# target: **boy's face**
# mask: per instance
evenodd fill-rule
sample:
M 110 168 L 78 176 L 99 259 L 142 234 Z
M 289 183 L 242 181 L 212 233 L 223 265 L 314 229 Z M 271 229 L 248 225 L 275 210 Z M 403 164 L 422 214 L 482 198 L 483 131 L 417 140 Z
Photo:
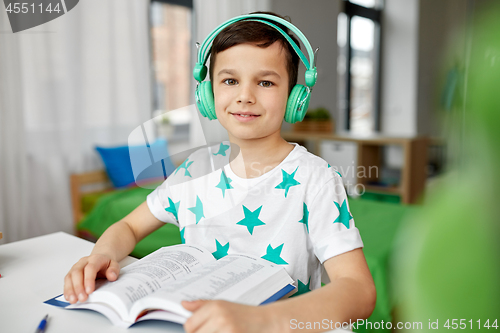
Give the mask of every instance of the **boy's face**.
M 217 118 L 228 133 L 230 138 L 236 138 L 244 140 L 262 138 L 279 133 L 284 116 L 288 95 L 288 76 L 284 51 L 282 51 L 278 41 L 266 48 L 261 48 L 249 43 L 236 45 L 217 54 L 213 75 L 213 83 L 214 99 Z M 243 113 L 252 114 L 248 116 L 239 116 Z

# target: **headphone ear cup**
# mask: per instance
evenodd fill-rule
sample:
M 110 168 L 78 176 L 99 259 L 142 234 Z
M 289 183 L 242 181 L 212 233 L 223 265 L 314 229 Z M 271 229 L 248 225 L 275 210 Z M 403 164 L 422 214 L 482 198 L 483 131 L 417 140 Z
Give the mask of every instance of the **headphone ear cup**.
M 200 90 L 201 83 L 196 87 L 195 94 L 195 98 L 196 104 L 201 115 L 205 117 L 207 117 L 207 114 L 203 106 L 202 98 L 201 89 Z
M 216 116 L 215 109 L 214 98 L 212 90 L 212 86 L 210 81 L 202 81 L 199 85 L 196 91 L 196 95 L 198 103 L 198 107 L 201 115 L 210 119 L 213 120 L 217 118 Z
M 285 116 L 285 121 L 292 124 L 303 120 L 306 113 L 309 105 L 310 95 L 308 96 L 306 87 L 302 85 L 296 84 L 293 88 L 291 92 L 287 101 Z M 301 110 L 299 110 L 300 104 L 304 99 Z

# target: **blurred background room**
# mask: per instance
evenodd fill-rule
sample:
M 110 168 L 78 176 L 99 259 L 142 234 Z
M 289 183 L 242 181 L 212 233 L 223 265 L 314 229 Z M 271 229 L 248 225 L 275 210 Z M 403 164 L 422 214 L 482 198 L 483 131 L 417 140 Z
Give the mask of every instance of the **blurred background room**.
M 423 328 L 405 327 L 409 332 L 429 330 L 427 320 L 466 319 L 466 330 L 477 330 L 477 320 L 492 326 L 498 316 L 498 234 L 495 185 L 500 185 L 493 167 L 499 162 L 496 132 L 500 122 L 491 110 L 499 110 L 498 97 L 492 88 L 500 82 L 500 24 L 487 25 L 500 11 L 493 0 L 84 0 L 55 20 L 13 34 L 6 10 L 0 10 L 0 245 L 60 231 L 95 241 L 109 225 L 124 217 L 144 200 L 157 183 L 146 181 L 173 171 L 195 148 L 229 139 L 219 121 L 201 117 L 193 106 L 196 83 L 192 74 L 198 46 L 213 29 L 230 18 L 255 11 L 272 11 L 289 18 L 306 36 L 317 53 L 318 78 L 304 123 L 294 124 L 283 123 L 282 134 L 287 141 L 299 143 L 321 157 L 342 174 L 352 214 L 363 238 L 365 255 L 379 292 L 371 322 L 422 321 Z M 162 246 L 181 243 L 178 227 L 167 225 L 140 242 L 132 254 L 139 258 Z M 390 331 L 396 328 L 360 326 L 353 331 Z M 152 153 L 135 165 L 132 156 L 139 156 L 147 145 Z M 472 173 L 475 177 L 468 187 L 453 189 Z M 304 66 L 299 64 L 299 84 L 304 84 Z M 458 193 L 462 194 L 456 204 L 448 200 Z M 467 312 L 468 305 L 478 311 Z M 449 232 L 457 227 L 462 233 Z M 476 207 L 481 213 L 471 214 Z

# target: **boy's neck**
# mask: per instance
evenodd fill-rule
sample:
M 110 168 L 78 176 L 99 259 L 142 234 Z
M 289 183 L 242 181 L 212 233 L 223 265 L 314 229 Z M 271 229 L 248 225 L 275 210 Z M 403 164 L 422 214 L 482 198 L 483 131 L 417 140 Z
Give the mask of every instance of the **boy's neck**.
M 237 145 L 240 149 L 231 149 L 230 159 L 231 163 L 231 168 L 235 174 L 242 178 L 255 178 L 271 170 L 282 162 L 286 157 L 293 150 L 294 146 L 282 138 L 279 131 L 273 135 L 263 138 L 247 140 L 229 137 L 231 144 Z

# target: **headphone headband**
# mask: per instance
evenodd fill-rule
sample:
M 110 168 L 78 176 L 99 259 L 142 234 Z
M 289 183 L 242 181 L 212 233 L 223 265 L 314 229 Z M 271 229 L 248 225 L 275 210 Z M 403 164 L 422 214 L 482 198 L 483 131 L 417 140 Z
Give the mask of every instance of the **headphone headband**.
M 242 15 L 228 20 L 220 25 L 210 33 L 201 46 L 198 53 L 198 67 L 204 67 L 211 50 L 211 44 L 212 42 L 221 30 L 235 22 L 243 20 L 248 20 L 257 21 L 271 26 L 281 33 L 287 40 L 293 48 L 307 69 L 316 72 L 315 67 L 314 53 L 307 39 L 299 29 L 289 22 L 277 16 L 266 14 L 251 14 L 247 15 Z M 290 37 L 289 35 L 276 25 L 263 19 L 267 19 L 281 24 L 291 30 L 302 42 L 308 52 L 309 62 L 304 54 L 296 44 Z M 197 81 L 203 81 L 206 75 L 206 70 L 200 72 L 200 80 Z

